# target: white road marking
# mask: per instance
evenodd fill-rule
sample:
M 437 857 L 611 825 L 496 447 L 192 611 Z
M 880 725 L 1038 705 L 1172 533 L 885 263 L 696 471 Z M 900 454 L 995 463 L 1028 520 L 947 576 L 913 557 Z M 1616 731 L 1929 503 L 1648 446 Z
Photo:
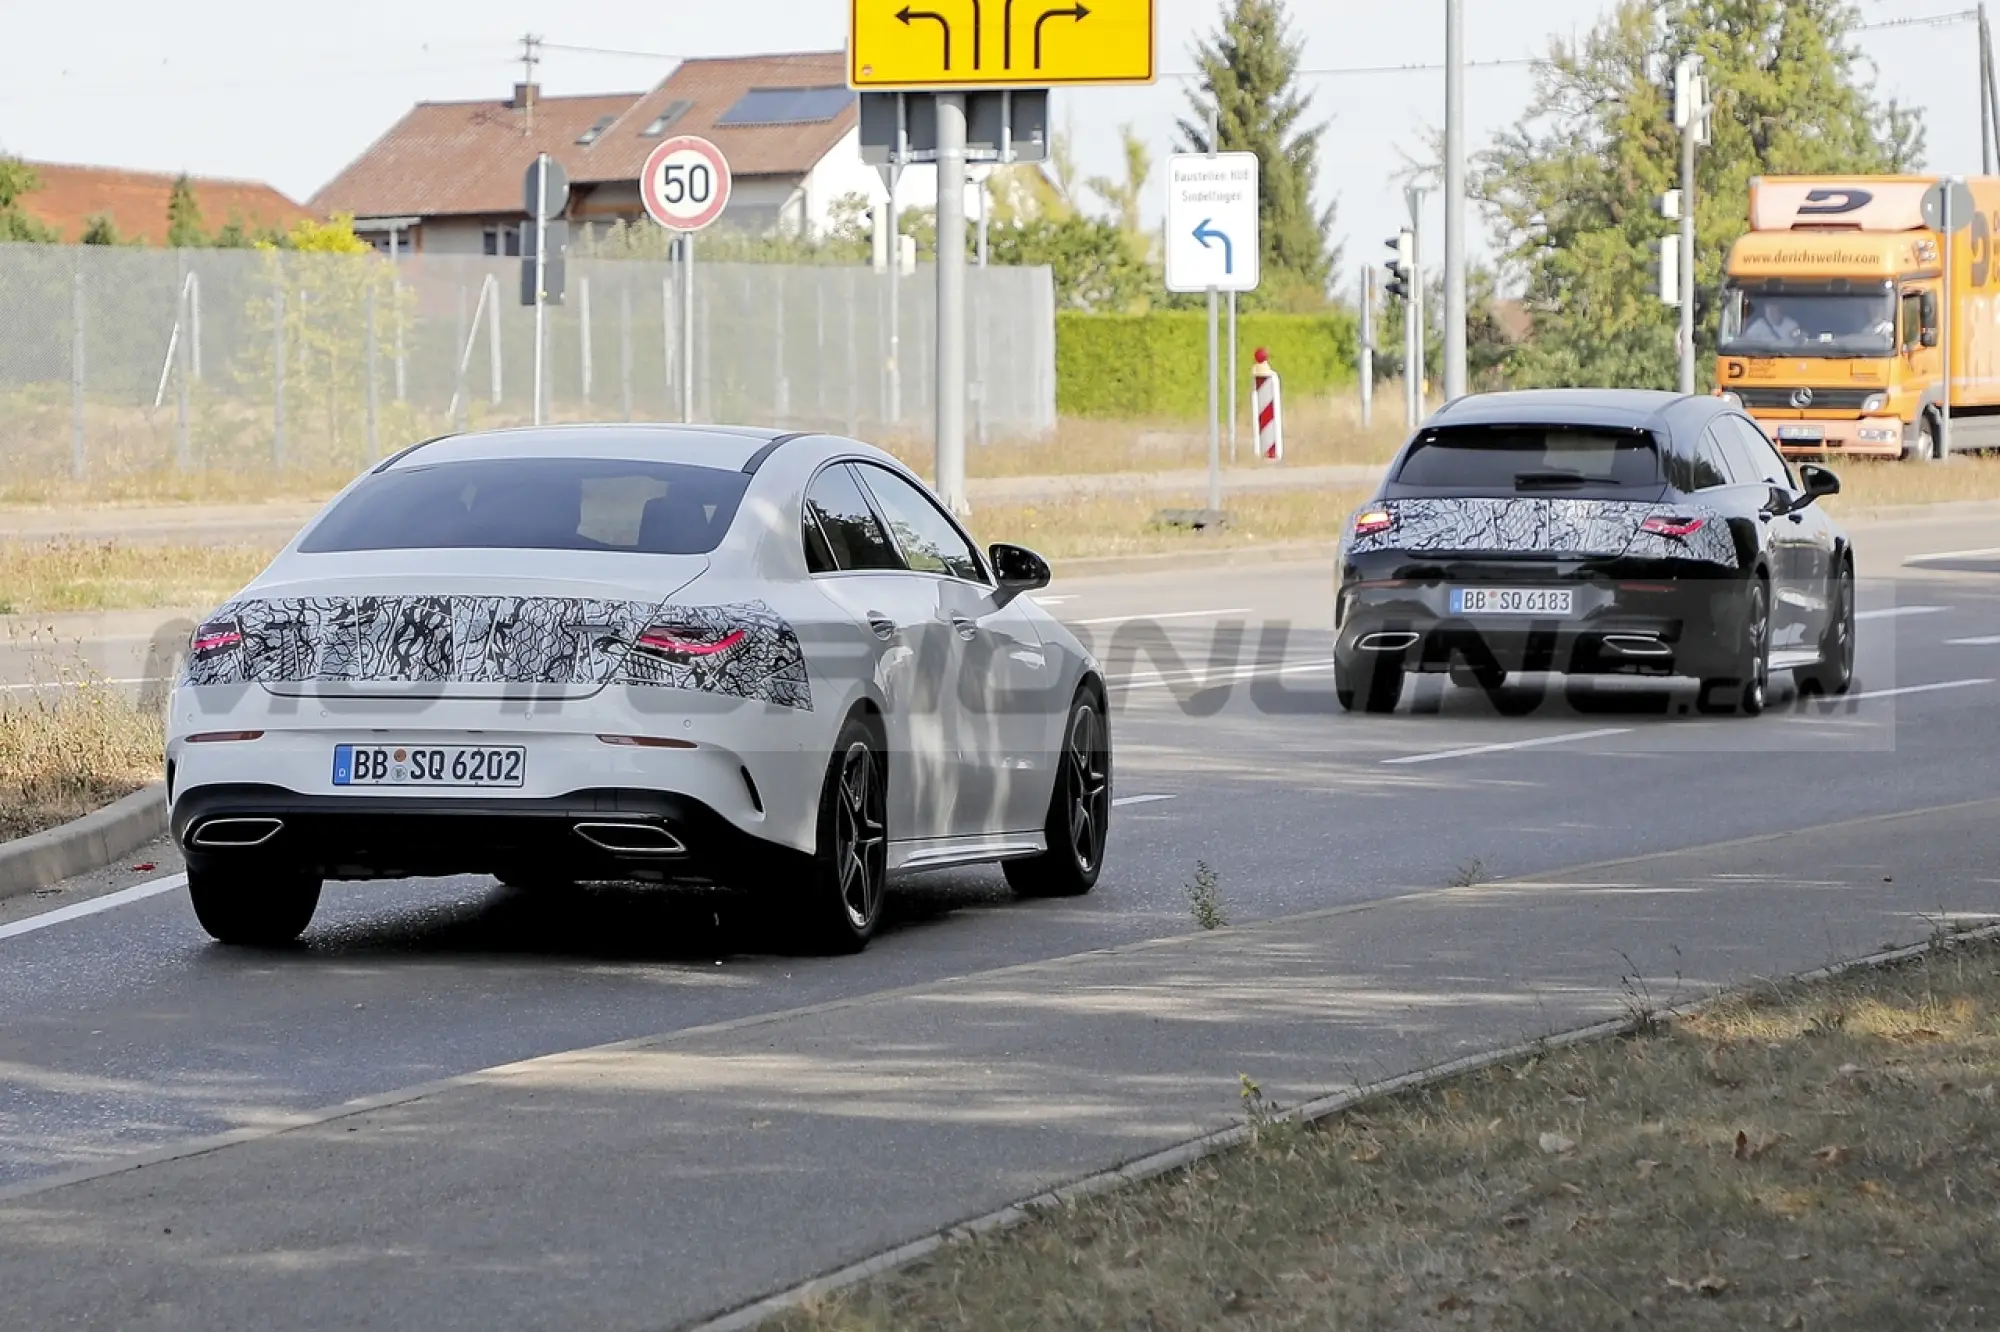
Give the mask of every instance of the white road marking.
M 1988 635 L 1990 636 L 1972 637 L 1946 640 L 1947 645 L 1974 646 L 1988 646 L 2000 644 L 2000 635 Z
M 1108 616 L 1077 620 L 1068 622 L 1077 626 L 1093 626 L 1151 620 L 1173 620 L 1250 614 L 1250 608 L 1221 608 L 1223 609 Z
M 1626 734 L 1632 729 L 1620 727 L 1571 732 L 1522 740 L 1495 743 L 1393 758 L 1382 760 L 1385 765 L 1410 765 L 1480 755 L 1489 753 L 1541 747 Z
M 113 910 L 126 905 L 172 891 L 185 885 L 186 873 L 178 873 L 138 884 L 91 900 L 60 908 L 0 926 L 0 940 L 19 936 L 92 915 Z
M 1956 559 L 2000 556 L 2000 547 L 1919 554 L 1905 558 L 1905 564 Z
M 1176 794 L 1141 794 L 1114 798 L 1112 803 L 1114 807 L 1120 807 L 1166 801 L 1177 798 Z
M 1950 607 L 1931 605 L 1900 606 L 1857 612 L 1855 616 L 1856 620 L 1866 620 L 1935 613 L 1947 611 Z
M 1854 699 L 1864 700 L 1988 685 L 1997 682 L 1992 678 L 1969 678 L 1949 681 L 1865 691 L 1849 696 Z
M 140 677 L 136 678 L 119 678 L 78 681 L 63 681 L 20 683 L 0 685 L 0 692 L 20 692 L 82 687 L 86 685 L 106 685 L 123 686 L 138 685 L 159 682 L 155 679 Z
M 1291 663 L 1258 663 L 1214 673 L 1205 670 L 1176 672 L 1171 675 L 1149 672 L 1111 681 L 1112 687 L 1126 689 L 1161 688 L 1179 684 L 1194 684 L 1205 687 L 1214 684 L 1231 682 L 1263 674 L 1292 674 L 1332 670 L 1335 661 L 1329 658 Z

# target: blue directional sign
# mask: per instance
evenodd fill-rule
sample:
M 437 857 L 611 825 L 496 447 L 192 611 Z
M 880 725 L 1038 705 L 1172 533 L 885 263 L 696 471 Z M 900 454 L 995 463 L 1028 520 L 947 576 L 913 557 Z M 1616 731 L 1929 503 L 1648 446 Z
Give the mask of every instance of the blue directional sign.
M 1212 154 L 1176 154 L 1168 162 L 1166 280 L 1169 290 L 1184 292 L 1253 290 L 1259 284 L 1261 247 L 1258 205 L 1258 157 L 1249 151 Z

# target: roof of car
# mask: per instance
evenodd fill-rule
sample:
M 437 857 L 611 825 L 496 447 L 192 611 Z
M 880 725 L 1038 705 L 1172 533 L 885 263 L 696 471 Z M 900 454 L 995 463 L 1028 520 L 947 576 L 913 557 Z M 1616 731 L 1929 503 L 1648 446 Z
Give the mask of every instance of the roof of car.
M 1669 415 L 1680 415 L 1680 410 L 1698 411 L 1705 403 L 1720 406 L 1720 401 L 1657 390 L 1592 388 L 1524 390 L 1467 395 L 1447 403 L 1430 418 L 1431 425 L 1500 424 L 1519 421 L 1550 425 L 1601 425 L 1635 427 L 1663 425 Z
M 410 446 L 381 463 L 376 470 L 496 457 L 607 457 L 696 464 L 727 469 L 744 468 L 759 452 L 793 435 L 774 428 L 656 423 L 592 423 L 502 428 L 449 435 Z

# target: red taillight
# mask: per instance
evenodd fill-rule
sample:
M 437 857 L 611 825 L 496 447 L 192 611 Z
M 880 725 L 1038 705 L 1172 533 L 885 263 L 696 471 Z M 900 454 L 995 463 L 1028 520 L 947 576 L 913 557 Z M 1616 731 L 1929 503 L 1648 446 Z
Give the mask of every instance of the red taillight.
M 1356 537 L 1370 536 L 1389 530 L 1394 524 L 1394 517 L 1390 512 L 1380 509 L 1364 510 L 1355 517 L 1353 533 Z
M 641 632 L 634 645 L 642 650 L 660 655 L 676 657 L 707 657 L 726 652 L 743 641 L 746 635 L 744 630 L 703 629 L 680 625 L 656 625 Z
M 216 622 L 200 626 L 190 639 L 190 653 L 199 656 L 207 655 L 238 646 L 242 643 L 242 635 L 235 625 L 227 622 Z
M 260 729 L 249 731 L 233 731 L 198 733 L 186 736 L 186 743 L 232 742 L 257 740 L 264 734 Z
M 1667 515 L 1654 515 L 1646 518 L 1642 524 L 1642 530 L 1648 533 L 1678 538 L 1690 535 L 1701 528 L 1705 522 L 1704 518 L 1689 516 Z

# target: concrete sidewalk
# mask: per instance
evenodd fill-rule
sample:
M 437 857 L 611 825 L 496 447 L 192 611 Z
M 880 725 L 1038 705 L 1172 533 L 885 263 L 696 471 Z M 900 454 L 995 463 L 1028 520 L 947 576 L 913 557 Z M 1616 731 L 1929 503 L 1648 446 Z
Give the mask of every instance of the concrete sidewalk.
M 1082 955 L 788 1013 L 535 1060 L 348 1109 L 297 1127 L 0 1195 L 0 1277 L 12 1325 L 183 1328 L 655 1329 L 695 1322 L 894 1245 L 1228 1124 L 1243 1073 L 1286 1104 L 1608 1016 L 1925 937 L 1925 913 L 1984 914 L 2000 909 L 1990 832 L 2000 799 L 1580 869 L 1538 880 L 1413 893 L 1379 903 Z
M 267 504 L 205 504 L 81 507 L 0 506 L 0 540 L 117 540 L 128 543 L 280 545 L 321 507 L 315 502 L 279 502 Z M 971 478 L 966 485 L 973 506 L 1059 503 L 1076 499 L 1145 496 L 1195 498 L 1206 496 L 1207 471 L 1199 470 Z M 1238 494 L 1314 488 L 1371 486 L 1384 471 L 1380 464 L 1310 467 L 1225 467 L 1221 475 L 1225 493 Z

